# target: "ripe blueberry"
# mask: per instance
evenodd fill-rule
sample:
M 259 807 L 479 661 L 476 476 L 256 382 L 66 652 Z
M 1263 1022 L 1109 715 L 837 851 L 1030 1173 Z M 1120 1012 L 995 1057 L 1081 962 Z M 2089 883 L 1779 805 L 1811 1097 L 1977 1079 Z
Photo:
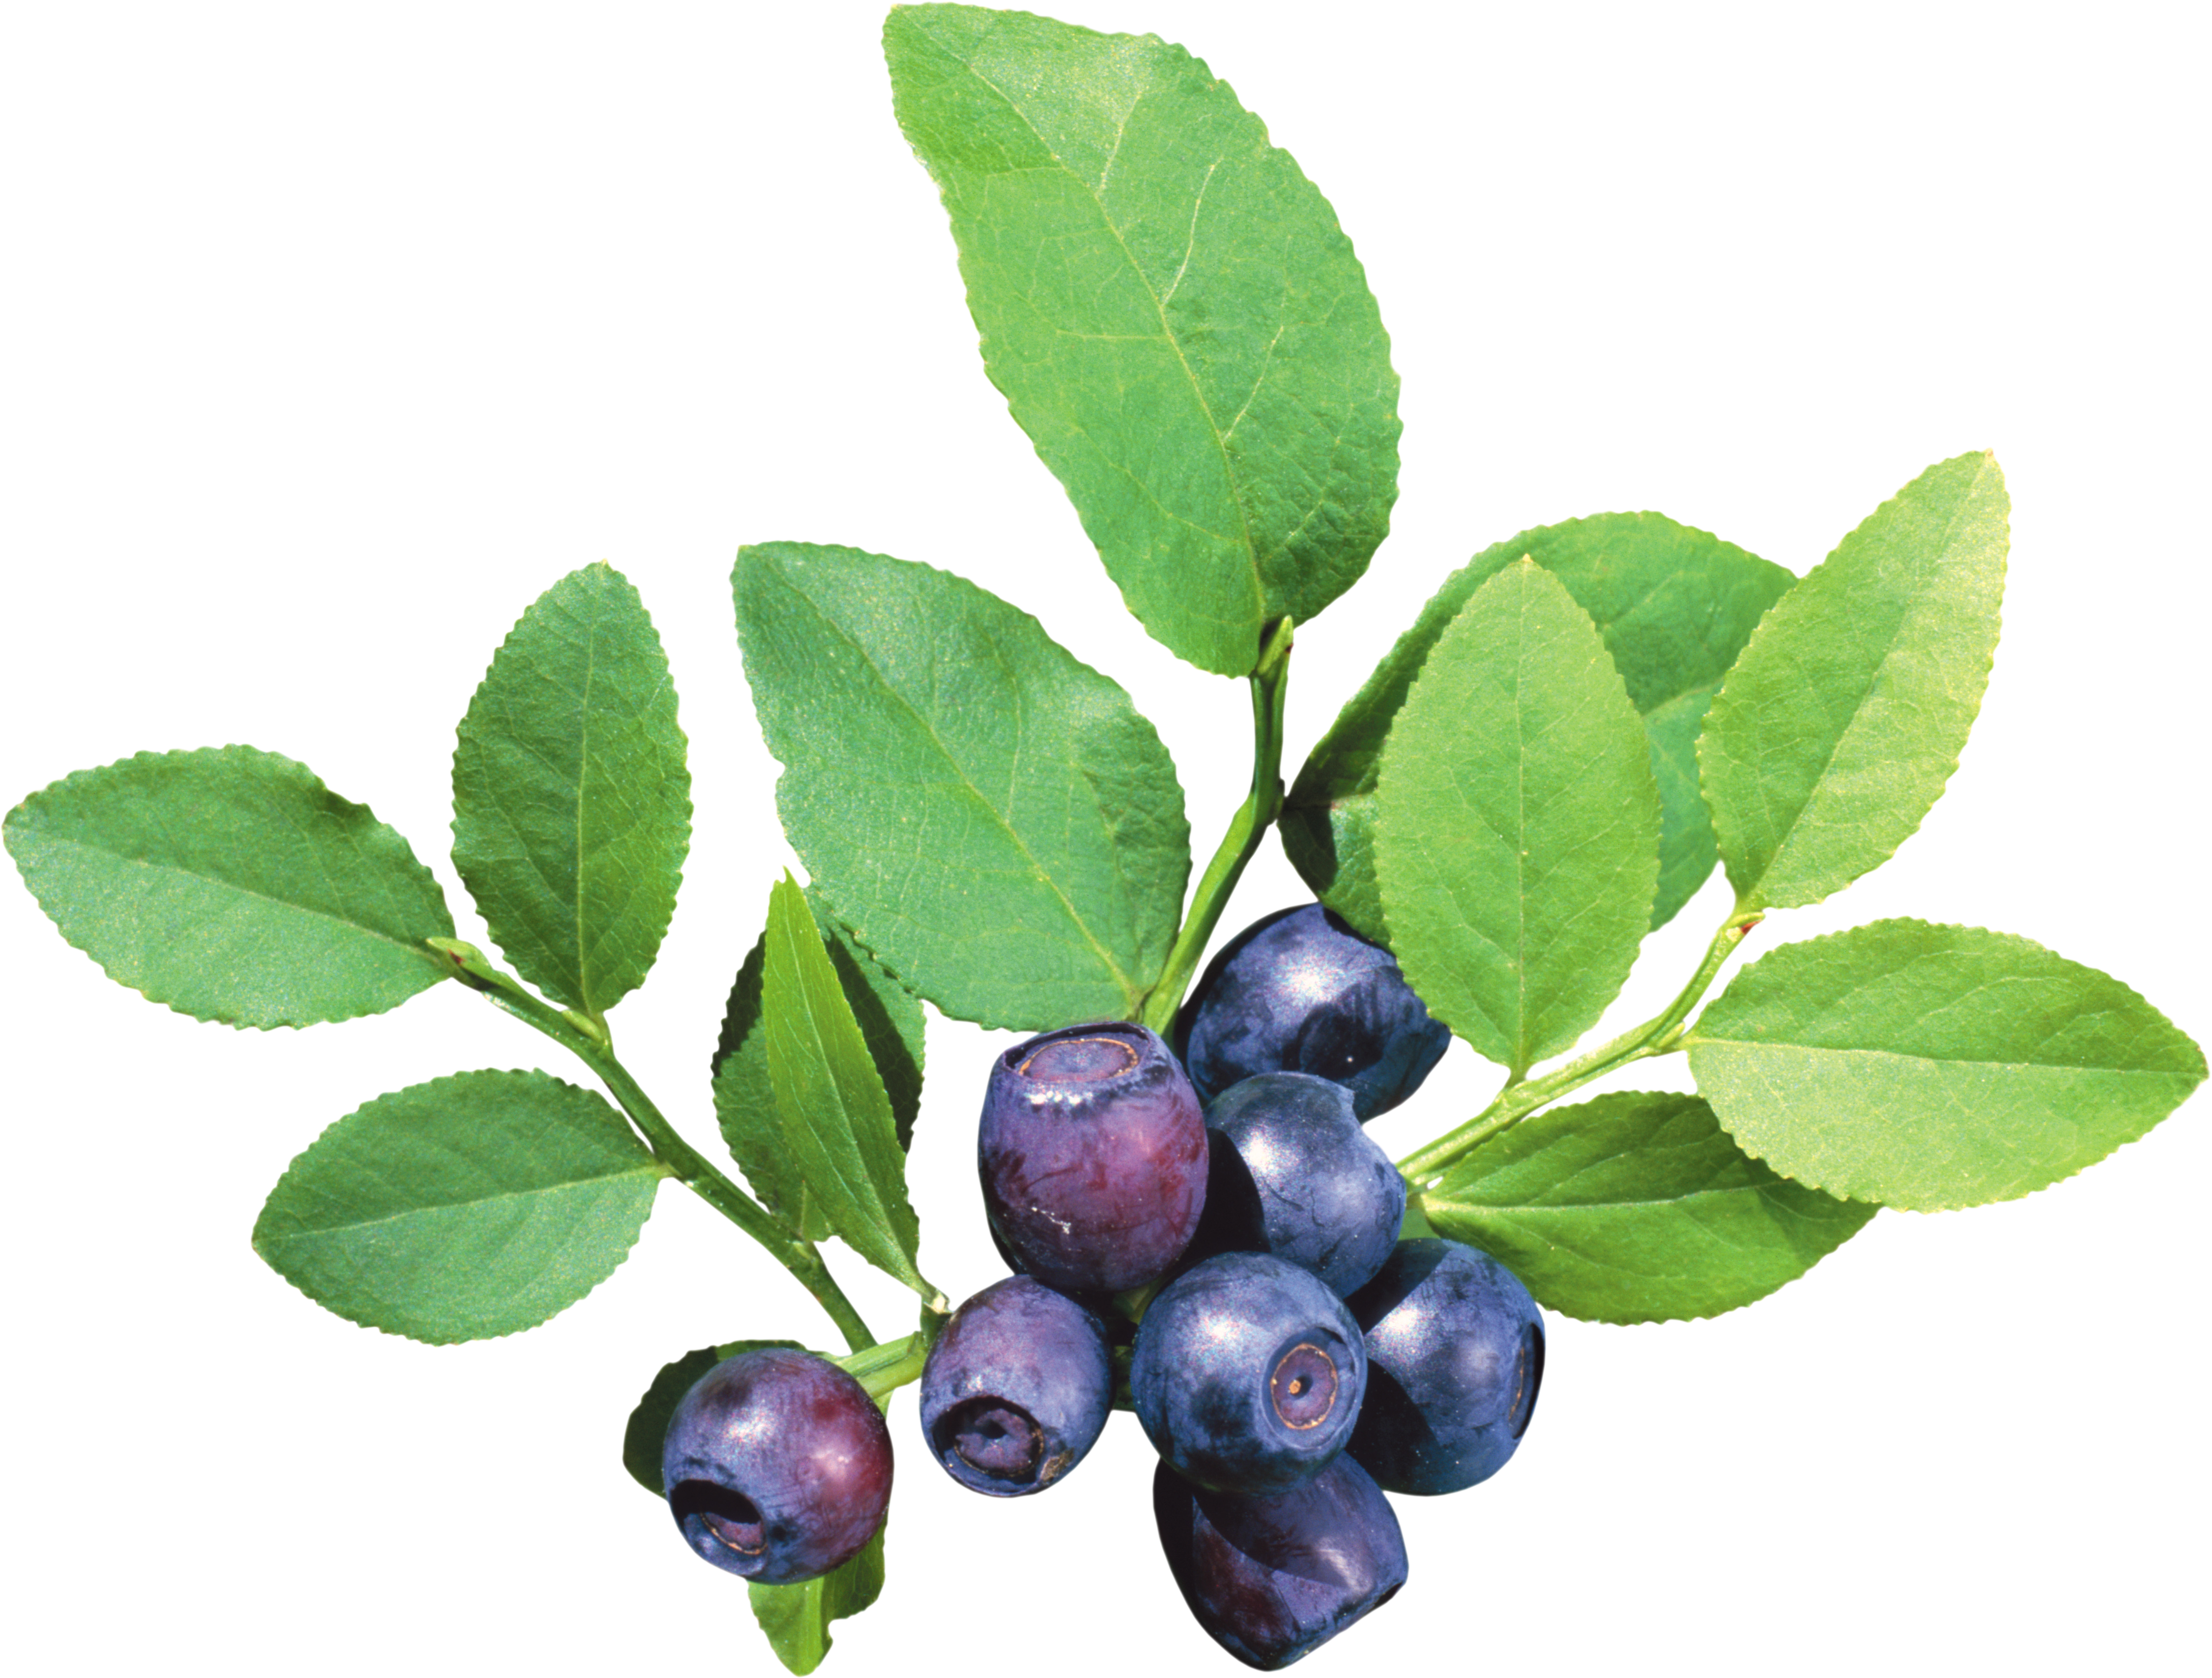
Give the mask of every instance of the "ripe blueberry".
M 1360 1127 L 1350 1091 L 1340 1084 L 1301 1073 L 1269 1073 L 1243 1079 L 1219 1095 L 1206 1110 L 1212 1155 L 1205 1210 L 1192 1249 L 1201 1255 L 1231 1250 L 1266 1251 L 1311 1270 L 1338 1295 L 1347 1295 L 1374 1275 L 1395 1246 L 1405 1209 L 1406 1185 L 1387 1154 Z
M 1097 1439 L 1111 1408 L 1111 1377 L 1103 1326 L 1084 1306 L 1029 1278 L 1015 1275 L 988 1287 L 964 1303 L 948 1322 L 927 1358 L 920 1388 L 920 1417 L 925 1438 L 937 1459 L 959 1483 L 991 1496 L 1012 1497 L 1042 1490 L 1072 1469 Z
M 986 1209 L 994 1234 L 1013 1267 L 1062 1292 L 1117 1292 L 1153 1281 L 1178 1257 L 1195 1231 L 1203 1201 L 1207 1161 L 1205 1127 L 1197 1096 L 1162 1038 L 1140 1024 L 1111 1022 L 1069 1028 L 1030 1039 L 998 1057 L 990 1076 L 979 1130 L 978 1162 Z
M 1132 1399 L 1141 1425 L 1160 1456 L 1183 1477 L 1211 1489 L 1257 1495 L 1287 1491 L 1324 1468 L 1351 1438 L 1364 1383 L 1366 1359 L 1358 1327 L 1343 1302 L 1309 1271 L 1267 1254 L 1230 1253 L 1206 1259 L 1175 1280 L 1151 1303 L 1139 1327 L 1130 1377 Z
M 883 1523 L 892 1485 L 892 1450 L 882 1413 L 855 1377 L 813 1353 L 766 1348 L 725 1359 L 692 1385 L 671 1415 L 663 1449 L 663 1479 L 672 1511 L 688 1543 L 707 1561 L 750 1580 L 770 1585 L 803 1581 L 830 1572 L 860 1552 Z
M 1340 1457 L 1313 1480 L 1285 1493 L 1253 1497 L 1212 1493 L 1188 1485 L 1161 1463 L 1154 1474 L 1153 1502 L 1160 1539 L 1176 1582 L 1200 1626 L 1233 1656 L 1260 1670 L 1274 1670 L 1292 1663 L 1393 1596 L 1407 1580 L 1407 1559 L 1398 1521 L 1376 1483 L 1350 1457 Z
M 1391 953 L 1354 933 L 1334 914 L 1315 903 L 1276 912 L 1248 927 L 1213 958 L 1177 1019 L 1177 1040 L 1191 1079 L 1203 1100 L 1211 1101 L 1231 1085 L 1262 1072 L 1298 1071 L 1327 1078 L 1350 1088 L 1361 1122 L 1389 1110 L 1413 1094 L 1443 1054 L 1450 1037 L 1406 983 Z
M 1540 1310 L 1524 1286 L 1490 1255 L 1458 1242 L 1425 1237 L 1400 1243 L 1377 1276 L 1347 1301 L 1364 1331 L 1370 1370 L 1368 1388 L 1356 1432 L 1347 1450 L 1388 1491 L 1419 1494 L 1444 1494 L 1474 1484 L 1494 1474 L 1514 1453 L 1533 1413 L 1543 1371 L 1545 1338 Z

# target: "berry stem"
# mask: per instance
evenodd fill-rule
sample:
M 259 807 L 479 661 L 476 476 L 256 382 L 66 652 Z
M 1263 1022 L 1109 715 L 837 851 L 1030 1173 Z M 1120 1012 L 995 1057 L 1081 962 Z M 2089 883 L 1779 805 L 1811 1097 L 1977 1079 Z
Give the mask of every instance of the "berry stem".
M 1413 1196 L 1433 1187 L 1449 1168 L 1486 1140 L 1563 1095 L 1636 1060 L 1671 1052 L 1679 1045 L 1689 1015 L 1713 982 L 1728 958 L 1763 917 L 1737 907 L 1715 935 L 1698 970 L 1668 1006 L 1658 1015 L 1552 1072 L 1533 1079 L 1510 1079 L 1486 1109 L 1465 1124 L 1398 1163 Z
M 762 1206 L 701 1155 L 676 1131 L 614 1055 L 602 1024 L 595 1033 L 575 1016 L 558 1012 L 532 994 L 471 945 L 459 939 L 431 940 L 451 960 L 453 976 L 498 1007 L 569 1049 L 602 1080 L 655 1155 L 683 1183 L 749 1235 L 788 1269 L 823 1308 L 854 1352 L 872 1347 L 877 1339 L 838 1286 L 817 1248 Z
M 1269 627 L 1258 665 L 1249 678 L 1255 732 L 1254 765 L 1250 793 L 1231 819 L 1193 896 L 1188 913 L 1158 980 L 1144 1000 L 1137 1018 L 1152 1030 L 1167 1037 L 1200 959 L 1242 874 L 1282 808 L 1285 790 L 1280 774 L 1285 702 L 1294 624 L 1287 616 Z

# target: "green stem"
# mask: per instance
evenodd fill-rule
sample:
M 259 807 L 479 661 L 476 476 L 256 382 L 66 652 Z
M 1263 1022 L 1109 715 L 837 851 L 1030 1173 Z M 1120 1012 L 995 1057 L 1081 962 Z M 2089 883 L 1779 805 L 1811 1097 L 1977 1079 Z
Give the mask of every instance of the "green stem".
M 859 1379 L 879 1406 L 899 1387 L 919 1379 L 936 1333 L 927 1326 L 908 1337 L 885 1343 L 854 1349 L 849 1355 L 832 1360 Z
M 1232 818 L 1192 898 L 1190 908 L 1158 980 L 1144 1001 L 1140 1022 L 1164 1036 L 1167 1036 L 1198 964 L 1242 874 L 1282 808 L 1284 790 L 1280 772 L 1289 656 L 1293 641 L 1293 622 L 1288 617 L 1277 621 L 1267 634 L 1258 666 L 1249 678 L 1255 730 L 1254 764 L 1250 792 Z
M 568 1049 L 598 1075 L 643 1136 L 653 1152 L 682 1182 L 761 1244 L 812 1294 L 855 1352 L 873 1346 L 877 1339 L 836 1283 L 813 1243 L 799 1237 L 714 1166 L 675 1130 L 614 1055 L 601 1024 L 596 1030 L 580 1016 L 557 1011 L 530 994 L 471 945 L 459 940 L 438 939 L 431 941 L 451 958 L 454 977 L 500 1008 Z
M 1510 1081 L 1489 1106 L 1468 1122 L 1399 1163 L 1399 1169 L 1415 1194 L 1432 1186 L 1441 1174 L 1480 1145 L 1560 1096 L 1638 1059 L 1670 1052 L 1677 1046 L 1690 1013 L 1711 984 L 1728 958 L 1761 919 L 1758 914 L 1734 913 L 1714 937 L 1698 970 L 1669 1006 L 1659 1014 L 1549 1073 L 1536 1078 Z

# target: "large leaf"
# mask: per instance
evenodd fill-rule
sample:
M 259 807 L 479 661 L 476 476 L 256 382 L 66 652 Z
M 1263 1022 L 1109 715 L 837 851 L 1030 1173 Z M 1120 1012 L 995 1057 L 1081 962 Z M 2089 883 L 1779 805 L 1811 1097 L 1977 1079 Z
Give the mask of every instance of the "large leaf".
M 603 1097 L 537 1072 L 479 1071 L 453 1075 L 383 1095 L 335 1123 L 293 1162 L 270 1195 L 252 1234 L 255 1250 L 289 1281 L 334 1313 L 363 1325 L 439 1345 L 501 1335 L 533 1327 L 578 1301 L 614 1272 L 637 1239 L 665 1170 Z
M 2069 1176 L 2151 1129 L 2205 1078 L 2203 1054 L 2155 1009 L 2121 982 L 2023 939 L 1968 927 L 1893 919 L 1777 949 L 1741 971 L 1684 1039 L 1698 1085 L 1738 1143 L 1788 1176 L 1834 1193 L 1923 1212 L 2015 1198 Z
M 1595 623 L 1643 720 L 1662 802 L 1661 867 L 1650 925 L 1664 925 L 1703 883 L 1717 859 L 1711 828 L 1698 787 L 1695 744 L 1713 693 L 1762 615 L 1793 583 L 1790 572 L 1710 534 L 1650 512 L 1601 514 L 1524 532 L 1484 550 L 1446 580 L 1310 753 L 1290 791 L 1279 823 L 1284 850 L 1320 898 L 1367 936 L 1388 941 L 1372 863 L 1376 781 L 1384 743 L 1429 654 L 1474 591 L 1513 561 L 1526 556 L 1556 576 Z
M 717 1116 L 725 1141 L 763 1203 L 811 1240 L 832 1232 L 820 1207 L 813 1203 L 783 1135 L 769 1067 L 762 1011 L 765 933 L 744 959 L 729 997 L 713 1067 L 713 1092 Z M 902 1150 L 909 1146 L 922 1085 L 926 1024 L 921 1004 L 853 942 L 814 891 L 805 893 L 826 950 L 890 1098 Z
M 887 1522 L 851 1560 L 823 1576 L 799 1584 L 773 1586 L 753 1583 L 747 1587 L 755 1618 L 781 1663 L 795 1675 L 814 1672 L 832 1645 L 829 1628 L 831 1621 L 859 1614 L 877 1602 L 884 1578 L 884 1549 Z
M 930 1298 L 933 1292 L 917 1270 L 918 1223 L 906 1194 L 904 1162 L 888 1094 L 801 890 L 787 873 L 772 890 L 765 939 L 763 995 L 767 1057 L 785 1142 L 809 1194 L 833 1230 L 863 1257 Z
M 793 1341 L 745 1341 L 694 1350 L 661 1366 L 626 1422 L 623 1449 L 623 1467 L 646 1489 L 658 1498 L 665 1494 L 662 1471 L 663 1449 L 669 1420 L 681 1399 L 701 1377 L 723 1360 L 746 1352 L 770 1348 L 805 1349 Z
M 1710 1316 L 1758 1300 L 1795 1279 L 1858 1231 L 1880 1208 L 1831 1196 L 1785 1178 L 1741 1152 L 1722 1130 L 1710 1107 L 1695 1095 L 1623 1091 L 1534 1114 L 1476 1149 L 1419 1200 L 1436 1231 L 1482 1249 L 1504 1263 L 1545 1306 L 1587 1321 L 1631 1322 Z
M 1650 921 L 1661 814 L 1644 730 L 1592 622 L 1551 574 L 1522 558 L 1478 588 L 1434 647 L 1385 744 L 1377 783 L 1376 871 L 1393 947 L 1407 979 L 1434 1014 L 1483 1055 L 1517 1073 L 1569 1045 L 1599 1017 L 1626 977 Z
M 1698 754 L 1722 857 L 1742 909 L 1815 903 L 1887 859 L 1920 824 L 1955 768 L 1986 684 L 1997 636 L 2008 534 L 2008 495 L 1994 458 L 1977 453 L 1933 466 L 1864 521 L 1763 619 L 1710 708 Z
M 667 660 L 635 589 L 602 562 L 570 574 L 535 601 L 501 647 L 460 725 L 453 763 L 454 861 L 495 940 L 522 976 L 558 1002 L 597 1018 L 644 980 L 670 922 L 689 838 L 690 780 Z
M 1237 676 L 1255 668 L 1265 626 L 1278 617 L 1310 620 L 1359 577 L 1388 529 L 1401 431 L 1387 337 L 1358 262 L 1327 201 L 1204 64 L 1155 37 L 1108 36 L 1019 12 L 927 4 L 893 9 L 884 32 L 898 121 L 942 192 L 989 375 L 1069 497 L 1129 607 L 1158 641 L 1202 669 Z
M 67 939 L 118 982 L 196 1018 L 264 1028 L 348 1018 L 388 1010 L 439 981 L 449 970 L 424 940 L 453 934 L 454 927 L 437 882 L 395 830 L 328 789 L 306 766 L 274 754 L 237 746 L 147 755 L 73 775 L 29 797 L 5 818 L 5 842 L 30 889 Z
M 785 766 L 776 791 L 786 833 L 837 916 L 889 970 L 951 1017 L 1031 1031 L 1091 1019 L 1133 1017 L 1164 964 L 1178 922 L 1190 856 L 1181 790 L 1165 747 L 1118 684 L 1072 658 L 1034 619 L 970 583 L 932 568 L 846 549 L 780 543 L 741 549 L 733 583 L 745 667 L 769 747 Z

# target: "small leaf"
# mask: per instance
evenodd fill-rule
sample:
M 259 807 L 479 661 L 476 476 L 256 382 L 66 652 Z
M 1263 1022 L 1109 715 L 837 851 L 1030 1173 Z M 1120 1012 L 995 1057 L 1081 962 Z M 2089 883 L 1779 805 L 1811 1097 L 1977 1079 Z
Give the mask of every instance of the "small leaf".
M 1099 1018 L 1133 1018 L 1164 963 L 1178 923 L 1189 866 L 1188 829 L 1171 758 L 1120 686 L 1072 658 L 1031 617 L 965 581 L 931 568 L 848 549 L 778 544 L 741 549 L 733 582 L 746 672 L 769 747 L 785 766 L 776 793 L 787 835 L 838 919 L 901 982 L 955 1018 L 1030 1031 Z
M 762 987 L 767 1056 L 786 1145 L 809 1192 L 832 1228 L 860 1255 L 929 1298 L 934 1292 L 917 1270 L 918 1224 L 905 1192 L 904 1165 L 889 1098 L 801 889 L 788 874 L 771 891 Z
M 765 1032 L 761 1028 L 764 934 L 747 955 L 731 992 L 714 1063 L 714 1099 L 723 1138 L 762 1202 L 811 1240 L 832 1232 L 819 1207 L 811 1204 L 784 1138 L 768 1065 Z M 909 1147 L 924 1076 L 925 1022 L 922 1004 L 856 945 L 814 891 L 805 894 L 831 962 L 890 1100 L 901 1149 Z
M 1635 1322 L 1711 1316 L 1753 1302 L 1797 1278 L 1863 1227 L 1880 1207 L 1834 1198 L 1783 1177 L 1737 1148 L 1697 1096 L 1623 1091 L 1534 1114 L 1478 1148 L 1419 1200 L 1437 1231 L 1496 1256 L 1548 1308 L 1588 1321 Z
M 948 209 L 988 374 L 1070 499 L 1130 609 L 1155 638 L 1200 668 L 1234 677 L 1254 670 L 1266 625 L 1285 615 L 1304 624 L 1359 577 L 1384 535 L 1397 486 L 1398 388 L 1380 315 L 1349 241 L 1323 197 L 1201 61 L 1153 36 L 1106 35 L 1021 12 L 920 4 L 892 9 L 884 32 L 898 119 Z
M 779 1586 L 749 1584 L 749 1597 L 757 1620 L 784 1667 L 797 1675 L 813 1672 L 833 1645 L 829 1629 L 831 1621 L 855 1615 L 872 1605 L 880 1594 L 884 1577 L 884 1551 L 887 1522 L 852 1559 L 826 1575 L 801 1584 Z
M 1742 970 L 1684 1039 L 1699 1087 L 1738 1143 L 1790 1176 L 1833 1193 L 1923 1212 L 2017 1198 L 2073 1174 L 2151 1129 L 2205 1078 L 2203 1054 L 2147 1001 L 2118 981 L 2023 939 L 1978 929 L 1894 919 L 1778 948 Z
M 1297 775 L 1279 823 L 1284 849 L 1318 897 L 1368 936 L 1388 942 L 1372 863 L 1376 781 L 1385 739 L 1434 644 L 1478 587 L 1525 555 L 1555 576 L 1596 624 L 1644 722 L 1662 802 L 1661 871 L 1650 925 L 1662 926 L 1701 885 L 1717 859 L 1711 828 L 1698 787 L 1695 746 L 1707 706 L 1762 615 L 1793 583 L 1790 573 L 1716 537 L 1651 513 L 1601 514 L 1524 532 L 1480 553 L 1449 578 L 1340 714 Z
M 1883 861 L 1919 826 L 1955 768 L 1986 685 L 1997 636 L 2008 536 L 2008 495 L 1994 458 L 1978 453 L 1933 466 L 1859 526 L 1763 620 L 1711 707 L 1698 755 L 1723 860 L 1742 910 L 1815 903 Z
M 1600 1016 L 1625 979 L 1650 920 L 1661 815 L 1644 731 L 1594 625 L 1554 577 L 1523 558 L 1477 589 L 1433 648 L 1385 745 L 1377 784 L 1376 870 L 1393 947 L 1407 981 L 1435 1015 L 1486 1056 L 1518 1073 L 1570 1044 Z
M 395 830 L 328 789 L 306 766 L 274 754 L 237 746 L 137 757 L 70 775 L 28 798 L 6 818 L 5 842 L 32 892 L 69 942 L 92 957 L 114 980 L 197 1018 L 261 1028 L 343 1019 L 386 1011 L 440 981 L 448 970 L 424 940 L 455 931 L 438 884 Z
M 689 839 L 690 781 L 667 660 L 637 593 L 620 574 L 602 562 L 567 575 L 532 605 L 501 647 L 460 725 L 453 763 L 454 861 L 495 940 L 522 976 L 555 1000 L 597 1018 L 644 980 L 670 923 Z
M 770 1348 L 805 1349 L 794 1341 L 772 1340 L 741 1341 L 694 1350 L 661 1367 L 627 1420 L 623 1447 L 624 1468 L 646 1489 L 658 1498 L 665 1495 L 662 1470 L 663 1449 L 669 1420 L 677 1405 L 700 1377 L 726 1359 L 747 1352 Z
M 534 1327 L 578 1301 L 615 1271 L 638 1237 L 665 1170 L 603 1097 L 537 1072 L 476 1071 L 443 1078 L 380 1096 L 330 1127 L 288 1170 L 269 1197 L 252 1235 L 255 1250 L 287 1280 L 331 1311 L 357 1323 L 438 1345 L 498 1336 Z

